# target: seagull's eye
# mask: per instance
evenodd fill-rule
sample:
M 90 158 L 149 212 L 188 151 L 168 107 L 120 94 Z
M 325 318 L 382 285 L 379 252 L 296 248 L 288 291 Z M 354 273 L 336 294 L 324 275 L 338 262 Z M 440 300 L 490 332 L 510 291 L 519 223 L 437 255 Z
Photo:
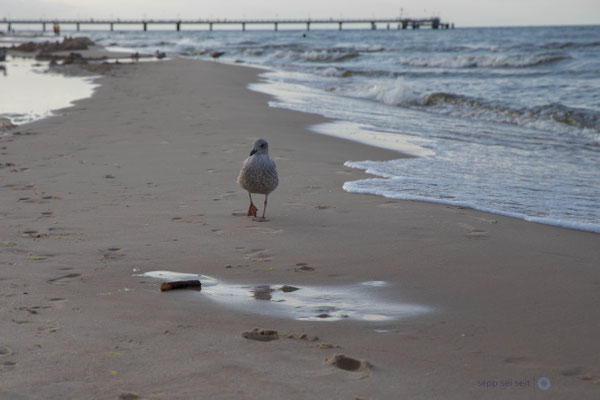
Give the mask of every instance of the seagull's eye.
M 262 145 L 259 147 L 264 148 L 264 144 L 260 144 Z

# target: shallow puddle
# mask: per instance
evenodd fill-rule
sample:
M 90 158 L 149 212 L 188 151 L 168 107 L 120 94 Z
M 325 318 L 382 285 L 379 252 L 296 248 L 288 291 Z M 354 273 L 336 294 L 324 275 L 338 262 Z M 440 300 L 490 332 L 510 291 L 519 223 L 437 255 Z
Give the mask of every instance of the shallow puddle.
M 90 97 L 97 86 L 93 81 L 94 77 L 86 77 L 68 76 L 52 72 L 48 66 L 48 62 L 35 60 L 31 58 L 24 58 L 8 56 L 6 62 L 1 63 L 0 74 L 0 84 L 2 96 L 0 96 L 0 117 L 7 118 L 17 125 L 53 115 L 53 110 L 59 109 L 71 106 L 74 101 Z
M 377 298 L 377 289 L 387 284 L 382 281 L 369 281 L 352 285 L 336 286 L 302 286 L 280 285 L 241 285 L 224 283 L 205 275 L 180 273 L 168 271 L 152 271 L 140 275 L 164 281 L 189 280 L 198 279 L 202 284 L 202 291 L 193 295 L 200 295 L 227 305 L 261 314 L 293 318 L 299 320 L 328 321 L 336 321 L 346 319 L 369 321 L 384 321 L 417 315 L 430 311 L 429 307 L 411 304 L 382 301 Z

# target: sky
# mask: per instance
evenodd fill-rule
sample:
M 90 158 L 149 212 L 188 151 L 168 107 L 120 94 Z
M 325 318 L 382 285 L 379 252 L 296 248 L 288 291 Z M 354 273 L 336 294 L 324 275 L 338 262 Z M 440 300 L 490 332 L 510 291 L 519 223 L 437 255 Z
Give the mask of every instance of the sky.
M 577 24 L 600 24 L 600 0 L 410 0 L 399 1 L 383 0 L 304 0 L 300 1 L 266 0 L 105 0 L 0 0 L 0 18 L 96 18 L 147 19 L 174 18 L 190 19 L 201 18 L 298 18 L 380 17 L 399 16 L 419 18 L 421 17 L 440 16 L 443 21 L 454 22 L 457 27 L 480 26 L 572 25 Z

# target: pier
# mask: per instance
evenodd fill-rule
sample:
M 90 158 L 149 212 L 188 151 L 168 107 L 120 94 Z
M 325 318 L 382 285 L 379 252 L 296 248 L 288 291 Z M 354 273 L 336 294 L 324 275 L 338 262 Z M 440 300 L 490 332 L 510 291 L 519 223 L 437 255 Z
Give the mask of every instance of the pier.
M 112 31 L 119 25 L 139 25 L 143 31 L 147 31 L 150 25 L 172 25 L 176 31 L 180 31 L 183 25 L 203 25 L 211 32 L 216 25 L 239 26 L 241 30 L 245 32 L 247 25 L 272 25 L 274 31 L 278 31 L 281 25 L 297 26 L 308 31 L 312 29 L 329 25 L 337 26 L 338 30 L 343 30 L 344 25 L 360 25 L 372 30 L 383 29 L 418 29 L 422 28 L 437 29 L 445 29 L 454 28 L 454 24 L 441 21 L 439 17 L 417 19 L 407 18 L 377 18 L 337 19 L 333 18 L 319 19 L 188 19 L 138 19 L 58 19 L 0 19 L 0 24 L 6 24 L 8 32 L 12 31 L 17 25 L 40 25 L 44 33 L 47 26 L 57 26 L 72 25 L 77 32 L 81 30 L 82 25 L 101 25 Z

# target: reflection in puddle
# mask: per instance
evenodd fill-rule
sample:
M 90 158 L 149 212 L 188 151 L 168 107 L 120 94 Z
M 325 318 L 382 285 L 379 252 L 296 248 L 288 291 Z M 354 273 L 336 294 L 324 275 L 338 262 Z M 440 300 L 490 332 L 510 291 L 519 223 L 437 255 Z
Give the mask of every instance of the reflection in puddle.
M 368 321 L 383 321 L 412 316 L 430 311 L 429 307 L 418 305 L 380 301 L 374 295 L 378 288 L 387 284 L 381 281 L 371 281 L 353 285 L 339 286 L 306 286 L 298 287 L 287 285 L 237 285 L 222 283 L 213 278 L 204 275 L 180 273 L 168 271 L 153 271 L 140 275 L 147 277 L 170 281 L 199 279 L 202 284 L 202 291 L 197 295 L 203 295 L 215 301 L 261 314 L 274 315 L 302 320 L 327 321 L 335 321 L 345 319 L 350 319 Z
M 0 84 L 2 96 L 0 96 L 0 117 L 8 118 L 13 124 L 17 125 L 53 115 L 53 110 L 71 106 L 75 100 L 90 97 L 98 85 L 93 82 L 93 77 L 68 76 L 52 72 L 48 68 L 48 62 L 35 60 L 31 58 L 23 58 L 8 56 L 3 71 L 0 71 Z
M 258 300 L 272 300 L 272 298 L 271 293 L 276 289 L 274 289 L 269 286 L 257 286 L 257 287 L 252 288 L 251 293 L 253 293 L 253 297 Z

